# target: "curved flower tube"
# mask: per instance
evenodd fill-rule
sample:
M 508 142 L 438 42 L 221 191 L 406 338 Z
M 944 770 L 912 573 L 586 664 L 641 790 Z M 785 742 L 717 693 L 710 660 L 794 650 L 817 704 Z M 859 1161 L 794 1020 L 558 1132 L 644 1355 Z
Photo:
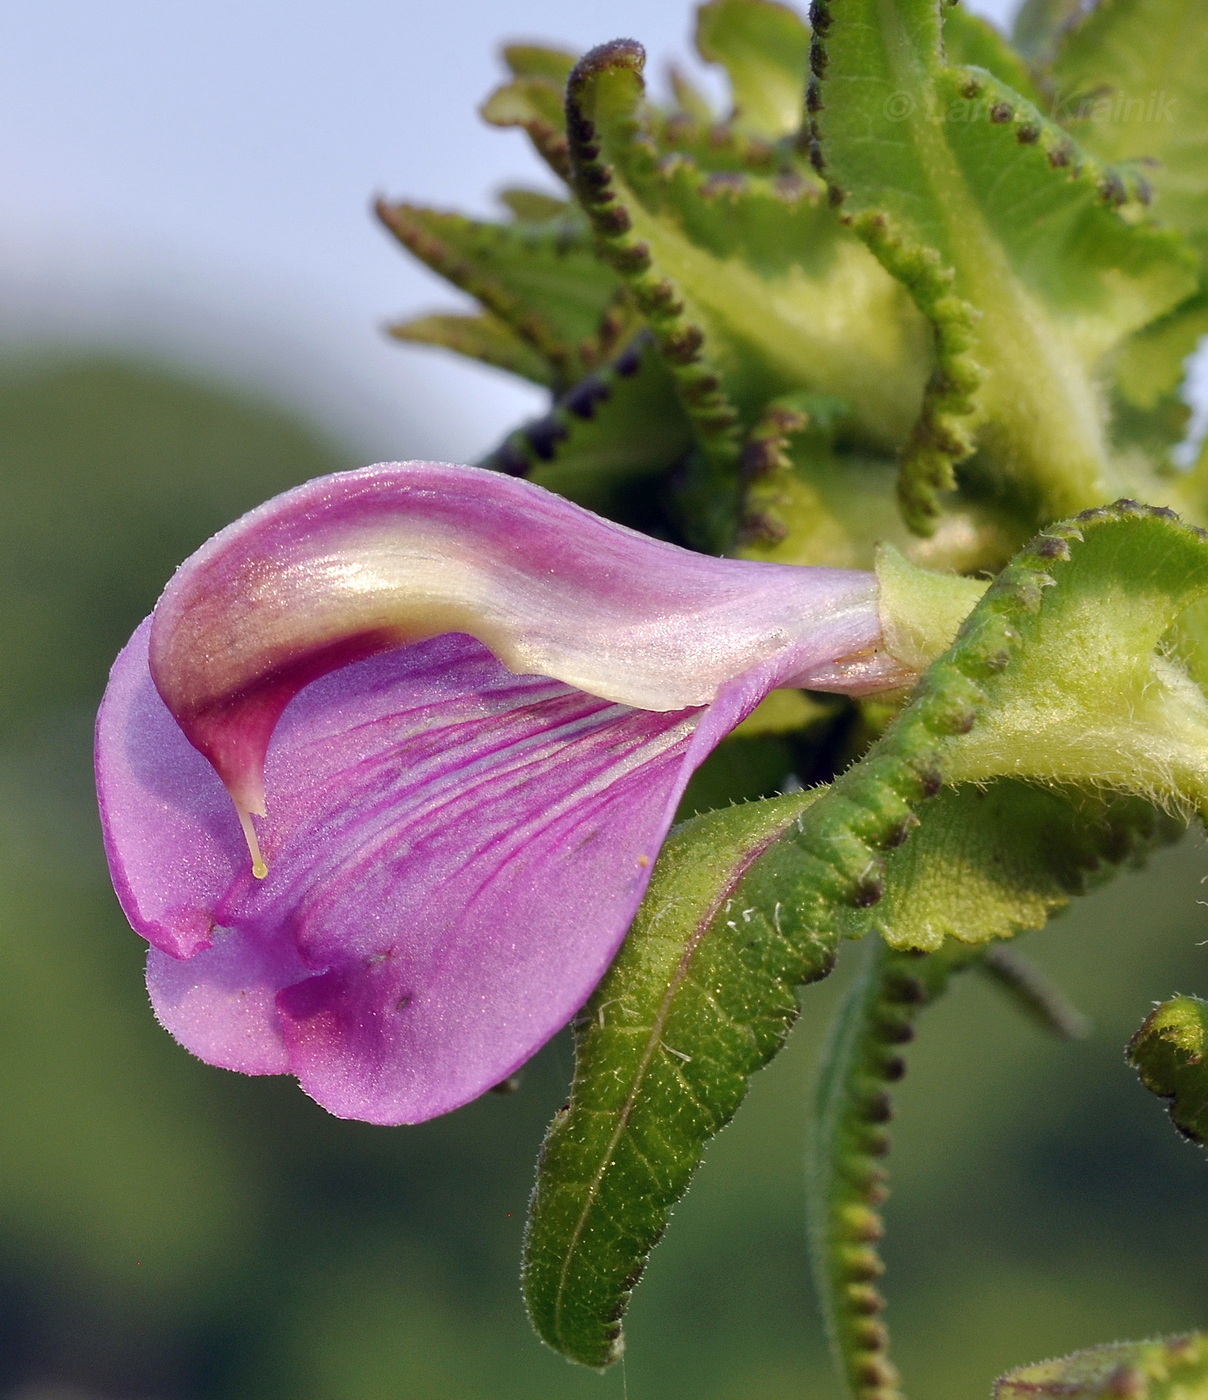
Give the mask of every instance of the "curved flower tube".
M 151 945 L 147 979 L 156 1014 L 171 1033 L 204 1061 L 252 1074 L 290 1073 L 330 1112 L 383 1124 L 420 1121 L 458 1107 L 504 1079 L 576 1013 L 608 966 L 634 914 L 688 778 L 710 750 L 778 685 L 861 693 L 901 685 L 911 674 L 881 649 L 874 575 L 704 557 L 612 524 L 531 484 L 474 468 L 403 462 L 318 479 L 272 500 L 221 532 L 183 564 L 115 664 L 97 722 L 97 777 L 107 853 L 117 894 L 132 925 Z

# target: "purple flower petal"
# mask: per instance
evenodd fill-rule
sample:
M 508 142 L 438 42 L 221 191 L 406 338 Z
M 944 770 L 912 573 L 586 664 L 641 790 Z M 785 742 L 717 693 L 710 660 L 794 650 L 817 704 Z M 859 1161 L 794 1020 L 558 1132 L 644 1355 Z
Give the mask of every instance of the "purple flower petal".
M 630 923 L 687 780 L 706 753 L 776 685 L 805 683 L 859 691 L 902 681 L 901 670 L 881 656 L 872 576 L 707 559 L 617 528 L 533 487 L 469 469 L 401 466 L 325 479 L 261 507 L 194 555 L 116 662 L 97 725 L 98 788 L 113 880 L 131 924 L 153 944 L 147 978 L 159 1019 L 185 1045 L 207 1061 L 250 1073 L 290 1072 L 332 1113 L 383 1123 L 416 1122 L 459 1106 L 508 1076 L 577 1011 L 607 967 Z M 268 813 L 258 827 L 270 875 L 253 879 L 238 819 L 216 771 L 193 745 L 159 693 L 219 696 L 215 713 L 239 742 L 250 703 L 253 729 L 290 678 L 264 766 Z M 345 595 L 357 568 L 374 573 L 378 622 L 388 612 L 384 537 L 424 565 L 471 623 L 468 596 L 488 620 L 477 626 L 513 669 L 466 632 L 446 632 L 330 668 L 333 655 L 354 656 L 385 629 L 362 629 Z M 519 658 L 540 655 L 564 675 L 516 674 Z M 151 679 L 156 636 L 170 662 Z M 646 708 L 616 699 L 629 691 L 661 702 Z M 313 608 L 319 642 L 307 642 L 306 617 Z M 419 512 L 425 531 L 390 518 Z M 469 545 L 453 531 L 459 501 Z M 318 658 L 329 670 L 303 688 Z M 416 617 L 395 599 L 393 617 Z

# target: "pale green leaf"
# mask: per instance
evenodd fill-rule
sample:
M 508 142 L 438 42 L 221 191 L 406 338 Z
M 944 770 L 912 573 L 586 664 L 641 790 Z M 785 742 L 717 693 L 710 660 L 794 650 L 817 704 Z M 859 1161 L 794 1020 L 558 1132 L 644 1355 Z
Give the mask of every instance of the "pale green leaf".
M 414 256 L 481 303 L 486 310 L 547 362 L 551 382 L 564 386 L 572 383 L 612 348 L 619 327 L 610 328 L 609 321 L 621 287 L 612 271 L 597 258 L 589 232 L 578 215 L 542 222 L 491 223 L 413 205 L 378 203 L 378 214 L 385 225 Z
M 636 47 L 618 44 L 591 54 L 571 95 L 592 136 L 579 144 L 577 187 L 615 265 L 628 278 L 653 325 L 660 312 L 675 311 L 666 333 L 673 359 L 677 345 L 691 346 L 693 373 L 683 385 L 689 403 L 702 374 L 715 377 L 740 418 L 750 426 L 771 397 L 805 391 L 839 398 L 850 406 L 850 434 L 860 442 L 889 451 L 899 445 L 916 415 L 931 360 L 926 326 L 901 289 L 834 216 L 818 183 L 791 163 L 776 174 L 710 172 L 683 153 L 659 159 L 646 122 L 641 75 L 643 56 Z
M 948 787 L 926 808 L 914 837 L 886 858 L 885 893 L 875 912 L 875 926 L 889 944 L 904 949 L 937 950 L 950 938 L 977 945 L 1043 927 L 1054 914 L 1116 872 L 1121 864 L 1181 835 L 1186 826 L 1138 797 L 1039 786 L 1004 777 L 984 786 Z M 854 924 L 860 932 L 867 922 L 863 917 Z
M 439 347 L 513 373 L 546 387 L 552 387 L 554 382 L 549 362 L 531 346 L 527 344 L 504 322 L 488 313 L 479 315 L 431 314 L 392 324 L 387 327 L 388 334 L 400 341 Z
M 572 207 L 567 201 L 534 189 L 508 186 L 497 192 L 497 200 L 521 223 L 541 223 L 572 216 Z
M 1084 0 L 1025 0 L 1016 17 L 1013 29 L 1013 41 L 1020 54 L 1031 62 L 1042 62 L 1048 58 L 1065 28 L 1077 20 L 1084 8 Z
M 1103 0 L 1079 23 L 1067 28 L 1057 48 L 1048 77 L 1054 92 L 1053 111 L 1087 150 L 1110 162 L 1142 161 L 1154 192 L 1153 214 L 1190 235 L 1203 255 L 1208 253 L 1208 11 L 1199 0 Z
M 538 154 L 559 178 L 568 179 L 569 173 L 563 94 L 564 81 L 537 73 L 519 75 L 493 91 L 481 105 L 480 114 L 489 124 L 502 128 L 518 128 L 525 131 Z
M 1115 507 L 1090 510 L 1069 524 L 1051 527 L 1024 554 L 1035 572 L 1019 581 L 1012 567 L 991 586 L 985 601 L 1014 589 L 1018 606 L 1012 621 L 1020 639 L 1010 664 L 986 684 L 986 705 L 975 726 L 950 741 L 945 760 L 949 782 L 984 782 L 1004 774 L 1052 784 L 1072 783 L 1134 794 L 1181 813 L 1203 809 L 1208 798 L 1208 699 L 1176 661 L 1166 655 L 1166 636 L 1182 613 L 1208 593 L 1208 545 L 1203 532 L 1182 524 L 1172 513 L 1120 501 Z
M 1060 1396 L 1064 1400 L 1208 1400 L 1208 1334 L 1193 1334 L 1139 1343 L 1115 1344 L 1089 1349 L 1062 1358 L 1014 1370 L 996 1382 L 993 1400 L 1033 1400 L 1045 1396 Z
M 1126 341 L 1114 357 L 1112 373 L 1118 395 L 1128 404 L 1142 410 L 1153 410 L 1165 399 L 1177 393 L 1185 377 L 1185 363 L 1208 330 L 1208 293 L 1201 293 Z
M 985 70 L 1030 101 L 1039 105 L 1043 99 L 1022 56 L 996 27 L 984 18 L 958 4 L 946 7 L 943 14 L 943 42 L 946 62 L 957 67 L 974 66 Z
M 796 132 L 802 123 L 810 37 L 807 26 L 793 9 L 774 0 L 709 0 L 697 9 L 695 43 L 703 60 L 724 65 L 730 81 L 736 125 L 773 139 Z
M 577 54 L 548 46 L 516 42 L 503 45 L 501 56 L 515 78 L 541 78 L 563 87 L 577 59 Z

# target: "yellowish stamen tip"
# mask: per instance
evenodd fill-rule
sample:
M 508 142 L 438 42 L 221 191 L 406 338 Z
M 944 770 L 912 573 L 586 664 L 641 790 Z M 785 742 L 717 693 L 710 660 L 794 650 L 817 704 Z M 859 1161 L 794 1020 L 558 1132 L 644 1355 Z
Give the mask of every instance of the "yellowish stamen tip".
M 262 855 L 250 813 L 242 807 L 236 804 L 240 822 L 252 861 L 252 872 L 255 878 L 264 879 L 268 873 L 268 867 Z

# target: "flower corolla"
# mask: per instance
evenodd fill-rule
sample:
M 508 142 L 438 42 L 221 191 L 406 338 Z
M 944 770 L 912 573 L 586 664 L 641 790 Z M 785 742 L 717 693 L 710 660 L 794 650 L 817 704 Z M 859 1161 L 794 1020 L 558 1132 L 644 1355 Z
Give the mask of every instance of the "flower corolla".
M 207 1062 L 251 1074 L 291 1073 L 331 1113 L 386 1124 L 420 1121 L 458 1107 L 506 1078 L 582 1007 L 624 938 L 692 770 L 773 688 L 790 686 L 857 694 L 901 685 L 910 674 L 882 648 L 874 574 L 706 557 L 615 525 L 531 484 L 474 468 L 411 461 L 319 478 L 271 500 L 222 531 L 183 564 L 115 663 L 97 722 L 97 782 L 113 884 L 131 925 L 150 943 L 147 982 L 158 1019 L 183 1045 Z

